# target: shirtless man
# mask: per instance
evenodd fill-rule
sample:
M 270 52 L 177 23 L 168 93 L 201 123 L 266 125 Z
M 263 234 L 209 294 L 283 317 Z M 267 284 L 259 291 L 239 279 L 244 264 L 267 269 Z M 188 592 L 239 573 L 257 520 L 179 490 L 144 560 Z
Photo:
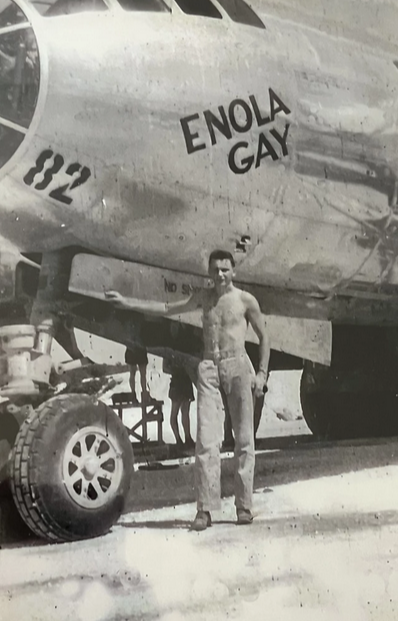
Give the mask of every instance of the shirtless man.
M 193 294 L 189 300 L 170 304 L 154 301 L 150 302 L 124 297 L 117 292 L 107 291 L 105 296 L 120 308 L 167 316 L 193 310 L 201 306 L 203 313 L 204 357 L 198 368 L 198 421 L 196 446 L 195 477 L 197 500 L 197 514 L 192 524 L 192 530 L 203 530 L 211 525 L 211 510 L 221 509 L 220 448 L 223 437 L 223 410 L 220 390 L 224 391 L 228 402 L 235 439 L 235 502 L 238 524 L 250 524 L 254 518 L 251 514 L 255 457 L 253 425 L 253 388 L 255 396 L 262 396 L 266 383 L 270 350 L 264 321 L 257 300 L 250 294 L 235 287 L 233 283 L 235 263 L 232 254 L 223 250 L 214 250 L 209 257 L 209 275 L 213 281 L 213 287 Z M 252 326 L 259 339 L 259 368 L 256 375 L 245 351 L 245 339 L 248 322 Z

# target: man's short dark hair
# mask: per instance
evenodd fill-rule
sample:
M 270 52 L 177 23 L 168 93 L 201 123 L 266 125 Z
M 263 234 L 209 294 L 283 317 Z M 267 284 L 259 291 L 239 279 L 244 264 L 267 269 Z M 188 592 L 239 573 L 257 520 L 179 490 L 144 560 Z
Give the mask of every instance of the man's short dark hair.
M 234 266 L 235 268 L 235 261 L 232 254 L 228 251 L 221 249 L 217 249 L 213 251 L 212 251 L 209 257 L 209 266 L 213 260 L 229 260 L 233 268 Z

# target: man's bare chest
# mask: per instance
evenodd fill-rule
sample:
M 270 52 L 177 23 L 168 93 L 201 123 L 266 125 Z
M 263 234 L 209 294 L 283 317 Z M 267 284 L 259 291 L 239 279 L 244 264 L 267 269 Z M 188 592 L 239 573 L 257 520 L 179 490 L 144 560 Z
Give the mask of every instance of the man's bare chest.
M 209 299 L 203 307 L 203 314 L 204 322 L 211 326 L 231 327 L 235 325 L 244 323 L 246 321 L 245 316 L 246 309 L 239 296 L 235 295 L 226 295 L 217 300 Z

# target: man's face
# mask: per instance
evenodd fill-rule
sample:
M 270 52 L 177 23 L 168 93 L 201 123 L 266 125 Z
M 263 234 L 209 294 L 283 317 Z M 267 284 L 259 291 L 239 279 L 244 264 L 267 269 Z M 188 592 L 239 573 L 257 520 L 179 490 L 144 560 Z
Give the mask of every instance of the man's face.
M 229 259 L 215 259 L 210 262 L 209 269 L 209 275 L 214 282 L 216 288 L 222 288 L 226 287 L 231 283 L 234 276 L 234 269 Z

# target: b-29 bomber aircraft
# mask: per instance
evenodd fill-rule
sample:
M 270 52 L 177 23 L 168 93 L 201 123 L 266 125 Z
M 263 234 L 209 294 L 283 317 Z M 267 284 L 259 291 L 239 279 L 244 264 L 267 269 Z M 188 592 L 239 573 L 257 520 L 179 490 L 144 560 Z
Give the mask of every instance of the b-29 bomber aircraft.
M 267 15 L 265 1 L 229 0 L 0 0 L 0 221 L 3 250 L 0 257 L 2 374 L 1 393 L 8 404 L 0 415 L 0 442 L 12 448 L 11 483 L 18 510 L 35 533 L 57 542 L 105 532 L 121 513 L 131 466 L 125 435 L 107 407 L 76 396 L 50 398 L 51 340 L 54 336 L 72 356 L 77 356 L 70 325 L 127 345 L 142 344 L 151 352 L 185 361 L 200 356 L 200 317 L 193 313 L 170 321 L 114 309 L 104 296 L 111 289 L 139 298 L 176 302 L 207 283 L 207 259 L 211 250 L 222 246 L 236 256 L 238 285 L 256 295 L 268 323 L 272 346 L 271 368 L 303 368 L 301 395 L 304 418 L 315 435 L 332 438 L 397 432 L 398 336 L 397 195 L 398 59 L 354 41 L 337 38 L 313 28 Z

